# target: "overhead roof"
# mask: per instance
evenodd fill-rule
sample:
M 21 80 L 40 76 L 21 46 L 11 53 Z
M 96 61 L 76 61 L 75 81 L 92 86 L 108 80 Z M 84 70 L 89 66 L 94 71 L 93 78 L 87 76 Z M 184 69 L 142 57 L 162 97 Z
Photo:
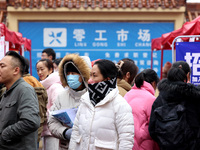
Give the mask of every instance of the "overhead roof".
M 16 8 L 20 7 L 25 8 L 36 8 L 40 9 L 43 6 L 48 9 L 49 8 L 58 8 L 63 7 L 72 8 L 76 8 L 78 9 L 82 7 L 87 9 L 88 7 L 95 8 L 97 7 L 102 8 L 140 8 L 138 9 L 144 8 L 148 8 L 146 9 L 153 8 L 157 9 L 156 8 L 160 7 L 164 9 L 167 8 L 172 8 L 170 9 L 177 8 L 178 8 L 182 6 L 185 6 L 185 0 L 9 0 L 9 5 L 13 6 Z

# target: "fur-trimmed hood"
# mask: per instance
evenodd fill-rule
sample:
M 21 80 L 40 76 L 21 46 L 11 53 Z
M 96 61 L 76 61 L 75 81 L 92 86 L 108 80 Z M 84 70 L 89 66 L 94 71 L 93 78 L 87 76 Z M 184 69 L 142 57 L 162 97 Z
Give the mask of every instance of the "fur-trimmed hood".
M 169 97 L 166 99 L 170 99 L 172 100 L 175 94 L 177 97 L 178 95 L 182 97 L 183 97 L 200 98 L 200 88 L 195 86 L 192 84 L 179 81 L 174 82 L 170 81 L 168 79 L 164 79 L 160 81 L 158 85 L 158 90 L 159 90 L 161 94 L 165 93 L 165 96 Z
M 67 69 L 67 65 L 64 64 L 69 63 L 70 63 L 74 65 L 80 73 L 84 83 L 87 88 L 87 81 L 89 80 L 90 74 L 90 70 L 89 65 L 90 65 L 92 64 L 87 64 L 87 62 L 82 58 L 78 55 L 76 54 L 69 54 L 65 56 L 62 60 L 59 65 L 59 71 L 60 79 L 62 83 L 62 84 L 64 87 L 68 86 L 64 72 L 64 66 L 66 66 L 66 71 Z

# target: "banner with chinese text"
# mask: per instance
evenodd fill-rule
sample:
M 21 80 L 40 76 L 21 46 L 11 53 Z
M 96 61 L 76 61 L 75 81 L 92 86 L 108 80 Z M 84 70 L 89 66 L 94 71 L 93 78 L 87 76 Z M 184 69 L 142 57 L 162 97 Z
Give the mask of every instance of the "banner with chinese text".
M 193 83 L 195 85 L 200 85 L 200 42 L 177 42 L 176 45 L 176 61 L 186 61 L 189 65 L 191 68 L 191 83 Z
M 43 49 L 49 47 L 53 48 L 56 52 L 57 58 L 63 57 L 67 54 L 72 53 L 77 53 L 80 55 L 85 55 L 89 56 L 91 60 L 102 59 L 108 59 L 114 62 L 118 62 L 120 59 L 127 58 L 133 59 L 136 63 L 141 71 L 146 68 L 150 68 L 151 64 L 151 39 L 159 37 L 164 33 L 174 31 L 174 23 L 170 22 L 147 22 L 143 23 L 131 22 L 74 22 L 69 23 L 57 22 L 19 22 L 19 31 L 27 38 L 31 39 L 32 43 L 32 57 L 33 75 L 37 77 L 35 66 L 36 62 L 41 58 L 41 53 Z M 154 52 L 153 68 L 160 76 L 160 51 Z M 171 51 L 165 51 L 164 56 L 164 64 L 167 60 L 171 62 Z M 24 55 L 29 59 L 28 53 Z

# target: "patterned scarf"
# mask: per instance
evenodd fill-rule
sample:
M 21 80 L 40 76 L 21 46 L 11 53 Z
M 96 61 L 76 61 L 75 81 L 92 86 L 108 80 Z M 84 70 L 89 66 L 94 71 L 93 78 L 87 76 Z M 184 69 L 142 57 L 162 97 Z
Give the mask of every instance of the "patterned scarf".
M 110 93 L 110 91 L 112 91 L 115 87 L 116 89 L 116 84 L 117 78 L 113 78 L 113 79 L 107 81 L 97 82 L 99 83 L 88 84 L 88 90 L 91 102 L 94 106 L 102 100 L 103 100 L 106 95 Z

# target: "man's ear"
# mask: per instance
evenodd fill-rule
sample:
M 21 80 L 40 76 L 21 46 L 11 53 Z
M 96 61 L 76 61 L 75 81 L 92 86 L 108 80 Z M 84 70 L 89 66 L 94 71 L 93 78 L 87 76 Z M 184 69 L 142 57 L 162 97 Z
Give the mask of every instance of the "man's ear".
M 15 67 L 14 70 L 13 74 L 16 75 L 20 74 L 20 68 L 19 67 Z
M 52 61 L 53 57 L 51 55 L 47 57 L 49 58 L 48 59 Z

